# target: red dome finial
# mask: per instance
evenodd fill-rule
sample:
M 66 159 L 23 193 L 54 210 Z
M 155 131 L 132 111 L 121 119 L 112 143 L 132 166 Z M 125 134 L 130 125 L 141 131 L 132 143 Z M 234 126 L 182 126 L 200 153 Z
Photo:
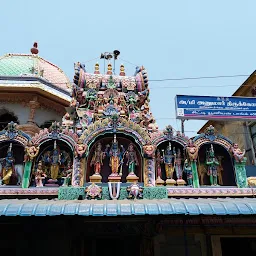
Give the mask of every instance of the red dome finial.
M 39 50 L 37 49 L 38 45 L 37 42 L 34 42 L 33 47 L 31 49 L 31 53 L 34 54 L 38 54 Z

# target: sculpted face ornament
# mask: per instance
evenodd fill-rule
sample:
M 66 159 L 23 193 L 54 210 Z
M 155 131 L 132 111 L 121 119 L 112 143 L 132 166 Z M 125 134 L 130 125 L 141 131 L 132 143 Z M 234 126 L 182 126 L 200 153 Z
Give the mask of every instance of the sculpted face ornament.
M 84 142 L 80 139 L 79 140 L 76 146 L 76 156 L 80 158 L 82 158 L 84 155 L 87 149 L 87 145 L 82 143 Z
M 152 157 L 154 154 L 155 150 L 155 146 L 148 143 L 144 146 L 143 145 L 144 154 L 148 157 Z

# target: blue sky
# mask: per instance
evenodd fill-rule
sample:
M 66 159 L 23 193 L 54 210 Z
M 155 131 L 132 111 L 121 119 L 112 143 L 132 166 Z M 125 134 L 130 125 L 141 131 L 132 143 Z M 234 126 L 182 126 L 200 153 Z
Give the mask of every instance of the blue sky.
M 34 41 L 38 42 L 40 56 L 59 66 L 68 76 L 72 80 L 74 72 L 73 67 L 74 62 L 80 61 L 82 63 L 100 56 L 100 52 L 111 51 L 117 48 L 121 52 L 120 56 L 123 60 L 117 60 L 117 70 L 120 63 L 125 64 L 127 74 L 132 75 L 136 67 L 123 61 L 125 60 L 138 65 L 144 65 L 148 72 L 149 79 L 157 79 L 244 74 L 249 76 L 255 69 L 256 42 L 255 23 L 256 1 L 250 0 L 217 0 L 213 1 L 197 0 L 179 0 L 137 1 L 133 0 L 125 1 L 110 0 L 106 1 L 75 1 L 55 0 L 33 1 L 29 0 L 19 1 L 2 0 L 0 4 L 1 11 L 0 20 L 1 27 L 0 48 L 0 56 L 9 53 L 28 53 Z M 150 82 L 151 94 L 151 109 L 161 130 L 170 123 L 175 129 L 180 129 L 180 121 L 175 119 L 175 111 L 174 96 L 178 94 L 230 96 L 247 77 L 231 78 Z M 206 121 L 196 120 L 185 122 L 185 131 L 188 136 L 193 136 Z M 92 72 L 96 61 L 86 63 L 86 69 Z M 101 60 L 99 64 L 103 67 Z

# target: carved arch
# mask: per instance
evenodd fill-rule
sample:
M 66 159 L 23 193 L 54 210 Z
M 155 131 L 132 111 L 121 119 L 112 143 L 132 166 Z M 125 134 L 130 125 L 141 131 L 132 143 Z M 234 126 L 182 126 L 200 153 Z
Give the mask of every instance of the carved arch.
M 80 138 L 82 139 L 83 143 L 89 146 L 96 140 L 98 136 L 108 133 L 113 133 L 114 131 L 118 134 L 124 134 L 133 137 L 134 139 L 140 147 L 141 148 L 141 152 L 143 152 L 143 147 L 146 143 L 150 141 L 150 138 L 147 132 L 137 124 L 129 120 L 123 119 L 125 118 L 119 118 L 115 123 L 112 118 L 107 118 L 103 120 L 99 120 L 89 126 L 83 133 Z
M 18 129 L 17 128 L 18 123 L 10 122 L 7 126 L 7 128 L 1 131 L 0 132 L 0 143 L 3 142 L 13 141 L 18 143 L 25 147 L 31 139 L 30 135 L 29 135 Z

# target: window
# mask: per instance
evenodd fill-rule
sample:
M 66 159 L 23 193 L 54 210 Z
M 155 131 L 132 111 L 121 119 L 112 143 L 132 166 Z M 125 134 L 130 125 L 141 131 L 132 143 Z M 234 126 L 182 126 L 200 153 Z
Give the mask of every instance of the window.
M 12 113 L 5 109 L 0 109 L 0 130 L 2 130 L 6 128 L 9 122 L 10 123 L 12 121 L 19 124 L 18 119 L 14 114 L 15 113 Z

